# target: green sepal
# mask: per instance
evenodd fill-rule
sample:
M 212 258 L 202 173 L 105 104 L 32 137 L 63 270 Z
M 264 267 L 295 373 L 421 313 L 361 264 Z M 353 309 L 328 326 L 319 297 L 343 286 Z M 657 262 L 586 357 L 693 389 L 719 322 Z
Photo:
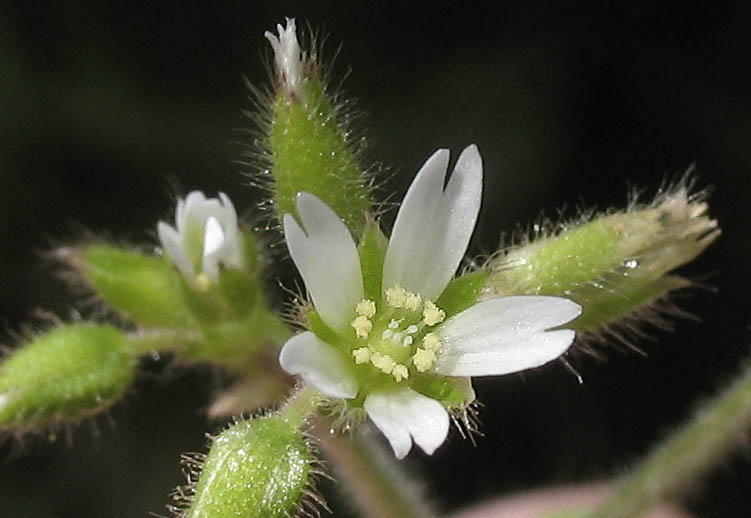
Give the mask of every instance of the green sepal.
M 334 344 L 338 343 L 340 339 L 338 334 L 325 324 L 318 313 L 314 310 L 310 310 L 307 314 L 308 328 L 321 340 L 330 344 Z
M 572 298 L 575 302 L 584 301 L 589 309 L 573 322 L 565 326 L 580 332 L 590 332 L 595 331 L 604 323 L 616 322 L 632 314 L 636 308 L 649 307 L 652 302 L 665 296 L 670 292 L 688 286 L 689 282 L 681 277 L 669 275 L 656 280 L 650 283 L 645 282 L 628 285 L 621 288 L 618 299 L 601 289 L 591 288 L 587 290 L 579 290 Z
M 90 245 L 79 251 L 75 251 L 70 262 L 74 268 L 79 269 L 96 293 L 111 307 L 138 324 L 148 326 L 171 327 L 181 327 L 189 324 L 191 320 L 190 313 L 183 299 L 180 286 L 181 278 L 176 272 L 171 264 L 164 259 L 117 247 L 106 245 Z
M 454 315 L 473 305 L 476 301 L 488 277 L 488 273 L 482 269 L 466 274 L 451 281 L 435 303 L 446 312 L 447 317 Z
M 431 398 L 439 401 L 446 407 L 450 409 L 464 407 L 474 401 L 475 395 L 470 378 L 456 377 L 447 377 L 429 373 L 423 373 L 410 379 L 409 382 L 411 388 Z
M 260 288 L 258 279 L 254 276 L 239 270 L 233 269 L 220 269 L 218 277 L 218 289 L 222 297 L 228 313 L 230 317 L 239 318 L 245 316 L 254 311 L 261 297 Z
M 299 430 L 289 424 L 276 413 L 233 424 L 213 439 L 210 450 L 204 461 L 188 508 L 182 516 L 189 518 L 288 518 L 300 505 L 310 485 L 312 455 L 307 442 Z
M 376 301 L 380 300 L 382 287 L 383 265 L 386 251 L 388 244 L 388 240 L 374 220 L 369 219 L 358 248 L 364 285 L 364 292 L 365 298 Z
M 135 358 L 129 351 L 125 337 L 118 329 L 105 325 L 82 323 L 60 327 L 38 337 L 6 359 L 0 366 L 0 428 L 6 428 L 23 430 L 79 419 L 102 411 L 121 398 L 134 377 Z
M 300 191 L 310 192 L 320 198 L 339 215 L 355 236 L 361 236 L 365 222 L 365 215 L 371 206 L 369 189 L 359 167 L 353 145 L 349 140 L 349 133 L 341 126 L 336 109 L 332 106 L 316 66 L 310 66 L 309 75 L 301 85 L 302 95 L 298 98 L 292 98 L 283 90 L 278 93 L 271 108 L 271 121 L 268 145 L 271 154 L 274 204 L 279 220 L 287 213 L 296 214 L 295 198 Z
M 202 282 L 193 282 L 192 280 L 181 277 L 179 281 L 182 296 L 185 304 L 196 321 L 202 325 L 211 324 L 225 319 L 229 312 L 229 308 L 226 301 L 217 286 L 209 281 L 204 283 Z

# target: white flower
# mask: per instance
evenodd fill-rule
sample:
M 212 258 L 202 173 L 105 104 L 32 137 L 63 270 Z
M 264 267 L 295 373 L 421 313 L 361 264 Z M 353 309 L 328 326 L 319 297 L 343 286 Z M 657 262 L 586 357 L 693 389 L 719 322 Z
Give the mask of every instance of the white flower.
M 196 279 L 202 273 L 212 281 L 217 282 L 220 265 L 233 268 L 242 268 L 244 264 L 240 233 L 235 209 L 229 198 L 223 193 L 219 193 L 219 198 L 206 198 L 201 191 L 191 191 L 185 199 L 178 201 L 175 218 L 176 228 L 160 220 L 157 227 L 159 238 L 166 253 L 172 262 L 185 277 L 192 280 Z
M 308 193 L 299 193 L 296 203 L 302 226 L 288 213 L 284 218 L 284 230 L 290 253 L 301 274 L 318 315 L 334 334 L 325 341 L 310 330 L 297 335 L 284 344 L 279 361 L 287 372 L 297 375 L 329 397 L 346 399 L 354 406 L 361 405 L 375 425 L 385 434 L 398 458 L 404 458 L 414 442 L 430 455 L 444 441 L 448 433 L 449 415 L 443 403 L 419 391 L 426 379 L 465 381 L 472 398 L 468 376 L 502 375 L 543 365 L 565 352 L 574 339 L 574 330 L 553 329 L 578 317 L 582 308 L 566 298 L 542 296 L 517 296 L 486 300 L 448 317 L 436 301 L 452 279 L 467 248 L 479 211 L 482 187 L 482 161 L 475 144 L 463 151 L 444 190 L 449 158 L 449 150 L 438 150 L 426 161 L 410 187 L 399 210 L 383 262 L 381 297 L 376 300 L 365 299 L 360 257 L 355 242 L 341 219 L 319 199 Z
M 278 78 L 290 94 L 300 98 L 300 88 L 303 78 L 303 68 L 304 56 L 300 48 L 296 33 L 295 19 L 291 18 L 287 18 L 287 25 L 285 29 L 281 24 L 277 24 L 278 37 L 269 31 L 265 32 L 265 36 L 270 43 L 273 49 L 275 58 L 275 66 Z

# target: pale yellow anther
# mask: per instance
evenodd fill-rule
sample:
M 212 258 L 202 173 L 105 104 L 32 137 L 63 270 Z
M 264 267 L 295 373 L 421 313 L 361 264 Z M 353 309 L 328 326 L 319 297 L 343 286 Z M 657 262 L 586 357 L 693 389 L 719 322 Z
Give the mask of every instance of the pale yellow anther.
M 391 373 L 394 377 L 397 382 L 401 382 L 403 380 L 408 378 L 409 374 L 408 370 L 406 366 L 401 364 L 397 364 L 393 369 Z
M 385 292 L 386 298 L 388 305 L 394 308 L 403 308 L 408 292 L 398 284 L 394 286 L 389 288 Z
M 362 347 L 352 351 L 353 356 L 356 364 L 361 364 L 365 363 L 369 361 L 371 357 L 371 350 L 367 347 Z
M 415 312 L 419 310 L 422 304 L 422 299 L 420 295 L 409 292 L 407 292 L 404 303 L 404 309 Z
M 425 350 L 436 352 L 442 349 L 443 344 L 440 338 L 436 333 L 430 332 L 425 335 L 422 340 L 422 346 Z
M 360 338 L 367 338 L 372 330 L 373 326 L 372 322 L 364 316 L 358 316 L 351 322 L 351 326 L 356 330 L 356 335 Z
M 426 301 L 423 311 L 423 318 L 426 325 L 432 326 L 442 322 L 445 318 L 445 312 L 437 306 L 431 301 Z
M 371 354 L 370 359 L 371 363 L 377 368 L 383 372 L 387 374 L 391 374 L 393 370 L 396 365 L 396 363 L 392 357 L 388 355 L 384 355 L 380 353 L 373 351 Z
M 414 366 L 420 372 L 424 372 L 430 369 L 433 365 L 435 363 L 436 357 L 435 353 L 432 351 L 424 349 L 418 349 L 412 357 Z
M 356 311 L 357 315 L 362 316 L 367 318 L 371 318 L 375 315 L 376 311 L 376 304 L 374 301 L 367 299 L 363 299 L 358 303 L 356 307 Z

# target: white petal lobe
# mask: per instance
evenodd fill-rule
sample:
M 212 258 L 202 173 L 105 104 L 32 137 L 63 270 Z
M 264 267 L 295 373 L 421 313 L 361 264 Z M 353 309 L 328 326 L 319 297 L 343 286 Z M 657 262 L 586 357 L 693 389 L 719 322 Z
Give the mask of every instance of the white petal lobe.
M 384 263 L 384 287 L 398 284 L 429 299 L 437 298 L 453 276 L 466 250 L 475 225 L 482 197 L 482 160 L 476 145 L 470 145 L 460 155 L 445 191 L 444 184 L 449 157 L 448 150 L 439 150 L 429 158 L 418 173 L 409 189 L 397 216 Z
M 354 308 L 363 296 L 363 284 L 359 257 L 355 243 L 345 224 L 332 210 L 314 195 L 307 193 L 299 193 L 297 200 L 297 207 L 305 230 L 299 225 L 292 215 L 286 214 L 283 221 L 286 241 L 291 255 L 303 279 L 317 311 L 327 325 L 338 332 L 346 329 L 354 314 Z
M 169 225 L 160 221 L 157 226 L 158 236 L 164 250 L 172 262 L 186 278 L 193 278 L 195 275 L 194 270 L 189 257 L 183 249 L 181 242 L 181 237 L 176 229 Z
M 305 332 L 295 336 L 286 342 L 281 351 L 279 358 L 280 365 L 288 373 L 301 376 L 308 383 L 329 397 L 350 399 L 356 397 L 358 390 L 358 385 L 341 356 L 332 346 L 318 339 L 313 332 Z
M 449 418 L 446 410 L 440 402 L 407 388 L 392 391 L 374 392 L 368 395 L 364 402 L 364 408 L 370 418 L 379 430 L 385 435 L 398 459 L 404 458 L 411 449 L 412 440 L 428 454 L 432 454 L 445 440 L 449 430 Z
M 581 307 L 569 299 L 545 296 L 514 296 L 489 300 L 479 303 L 450 318 L 437 330 L 443 341 L 443 348 L 438 355 L 434 369 L 437 373 L 449 376 L 478 376 L 507 374 L 542 365 L 558 357 L 566 351 L 575 337 L 574 331 L 565 329 L 549 331 L 545 330 L 568 323 L 581 313 Z

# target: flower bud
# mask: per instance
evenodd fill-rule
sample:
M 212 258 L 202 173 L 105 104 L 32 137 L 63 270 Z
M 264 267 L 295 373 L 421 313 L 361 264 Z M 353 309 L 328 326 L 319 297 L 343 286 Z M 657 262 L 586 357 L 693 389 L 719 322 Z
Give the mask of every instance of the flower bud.
M 309 490 L 314 471 L 313 458 L 308 443 L 300 431 L 276 413 L 235 423 L 214 438 L 209 452 L 198 466 L 188 466 L 194 470 L 189 475 L 189 486 L 177 491 L 178 513 L 183 518 L 284 518 L 293 515 L 295 510 L 306 505 L 308 497 L 312 495 Z M 200 468 L 200 476 L 193 482 L 192 477 L 198 474 Z
M 277 87 L 269 111 L 268 137 L 266 143 L 271 165 L 273 201 L 277 218 L 281 220 L 285 213 L 296 213 L 295 196 L 302 191 L 313 193 L 325 202 L 340 216 L 355 235 L 360 235 L 365 223 L 364 215 L 370 207 L 369 189 L 365 178 L 361 173 L 356 156 L 358 143 L 352 141 L 352 133 L 346 126 L 341 107 L 334 104 L 326 88 L 320 67 L 314 54 L 302 51 L 298 42 L 294 19 L 288 19 L 286 28 L 278 25 L 278 37 L 268 32 L 266 36 L 274 50 Z
M 190 312 L 183 299 L 179 277 L 170 264 L 161 258 L 108 245 L 97 244 L 84 247 L 80 249 L 64 249 L 58 254 L 72 266 L 85 280 L 102 300 L 121 314 L 136 323 L 144 326 L 165 327 L 179 327 L 187 325 L 191 319 Z
M 79 419 L 102 411 L 121 398 L 134 377 L 135 360 L 129 352 L 124 334 L 110 326 L 85 323 L 60 327 L 31 341 L 28 345 L 15 352 L 0 365 L 0 427 L 20 431 Z
M 700 197 L 689 195 L 687 183 L 683 182 L 660 194 L 650 205 L 634 205 L 627 210 L 599 215 L 586 222 L 567 226 L 559 233 L 534 239 L 515 247 L 491 260 L 489 264 L 490 273 L 482 296 L 488 298 L 507 295 L 533 294 L 566 296 L 583 306 L 583 314 L 570 326 L 580 332 L 595 332 L 649 307 L 654 302 L 666 296 L 669 292 L 689 285 L 688 280 L 667 273 L 695 258 L 721 234 L 717 222 L 706 215 L 708 206 Z
M 219 193 L 219 198 L 208 198 L 200 191 L 193 191 L 177 203 L 174 227 L 160 220 L 157 227 L 159 238 L 167 256 L 186 279 L 201 284 L 217 283 L 221 268 L 244 270 L 247 266 L 246 245 L 238 225 L 237 214 L 231 200 L 223 193 Z

